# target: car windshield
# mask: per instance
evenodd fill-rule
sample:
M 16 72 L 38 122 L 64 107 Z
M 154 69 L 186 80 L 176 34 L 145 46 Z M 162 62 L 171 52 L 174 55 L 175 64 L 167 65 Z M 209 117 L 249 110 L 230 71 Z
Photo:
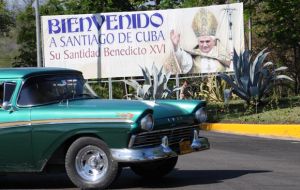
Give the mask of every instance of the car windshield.
M 47 104 L 57 102 L 61 102 L 65 100 L 86 99 L 97 98 L 96 94 L 87 83 L 81 76 L 73 75 L 68 75 L 60 76 L 54 75 L 56 76 L 44 76 L 34 77 L 27 80 L 24 84 L 21 90 L 18 100 L 18 105 L 23 106 L 31 106 L 36 105 Z

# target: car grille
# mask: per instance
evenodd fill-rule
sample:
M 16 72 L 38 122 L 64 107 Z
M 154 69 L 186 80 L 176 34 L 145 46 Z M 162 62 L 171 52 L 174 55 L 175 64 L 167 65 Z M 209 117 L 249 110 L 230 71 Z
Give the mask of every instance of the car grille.
M 170 129 L 154 131 L 141 133 L 135 136 L 135 137 L 134 141 L 130 148 L 138 148 L 150 146 L 160 145 L 164 136 L 168 136 L 169 145 L 177 144 L 178 143 L 184 140 L 192 140 L 193 136 L 193 132 L 197 125 L 193 125 L 195 126 L 190 126 L 174 128 Z

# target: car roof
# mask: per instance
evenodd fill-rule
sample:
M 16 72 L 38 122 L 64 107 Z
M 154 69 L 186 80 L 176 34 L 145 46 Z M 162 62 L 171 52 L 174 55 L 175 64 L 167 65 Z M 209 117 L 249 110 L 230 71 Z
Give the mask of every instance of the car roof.
M 76 70 L 63 68 L 47 67 L 23 67 L 21 68 L 0 68 L 0 78 L 9 79 L 23 78 L 24 79 L 29 77 L 47 74 L 82 74 L 81 72 Z

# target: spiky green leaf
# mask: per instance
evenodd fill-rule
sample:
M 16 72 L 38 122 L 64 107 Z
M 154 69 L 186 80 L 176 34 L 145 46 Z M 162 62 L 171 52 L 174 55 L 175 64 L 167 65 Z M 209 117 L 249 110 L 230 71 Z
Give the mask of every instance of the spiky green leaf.
M 274 62 L 266 62 L 263 66 L 263 67 L 267 67 L 275 65 L 272 63 Z
M 140 85 L 137 81 L 133 80 L 125 80 L 124 82 L 128 85 L 132 87 L 136 90 L 140 87 Z
M 275 72 L 287 70 L 289 68 L 285 66 L 281 66 L 283 67 L 280 67 L 274 70 Z
M 275 80 L 279 80 L 284 79 L 292 81 L 294 81 L 292 78 L 286 75 L 277 75 L 275 78 Z

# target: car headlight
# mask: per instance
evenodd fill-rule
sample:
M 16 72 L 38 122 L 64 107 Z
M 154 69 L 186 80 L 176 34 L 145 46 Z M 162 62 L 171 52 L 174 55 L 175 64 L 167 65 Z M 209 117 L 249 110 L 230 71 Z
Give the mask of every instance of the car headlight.
M 146 116 L 141 119 L 141 127 L 142 129 L 147 131 L 151 131 L 153 128 L 154 123 L 152 114 L 147 114 Z
M 207 119 L 207 114 L 204 108 L 202 108 L 198 109 L 195 113 L 195 117 L 198 122 L 202 123 L 206 121 Z

